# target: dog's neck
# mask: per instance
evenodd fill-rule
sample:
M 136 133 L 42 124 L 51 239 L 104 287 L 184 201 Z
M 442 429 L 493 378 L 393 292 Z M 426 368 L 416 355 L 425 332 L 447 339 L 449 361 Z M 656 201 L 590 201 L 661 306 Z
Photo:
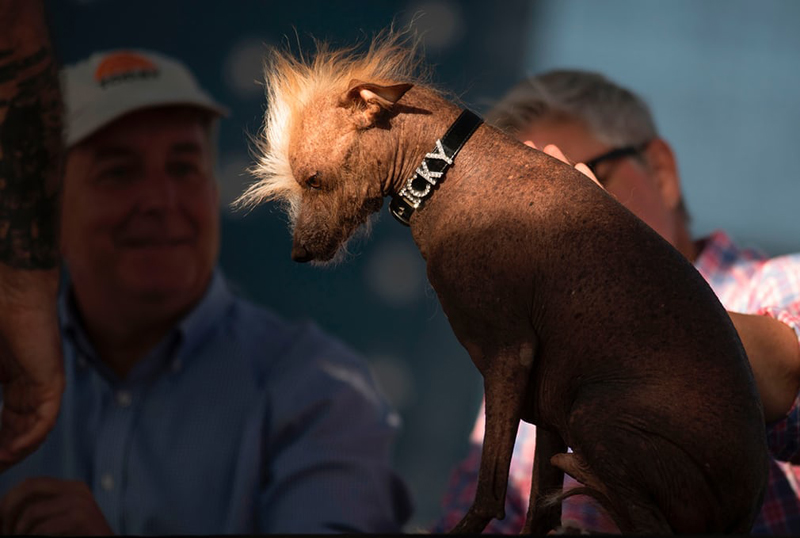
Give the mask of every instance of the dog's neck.
M 436 140 L 435 147 L 427 153 L 413 175 L 407 180 L 405 184 L 392 198 L 390 205 L 390 211 L 395 218 L 403 224 L 409 226 L 411 217 L 416 210 L 421 208 L 430 197 L 435 193 L 439 183 L 452 165 L 460 150 L 476 130 L 483 122 L 482 118 L 468 109 L 463 109 L 457 119 L 450 126 L 445 134 Z
M 391 121 L 395 152 L 392 170 L 383 187 L 383 193 L 387 196 L 395 196 L 406 186 L 409 179 L 414 177 L 425 156 L 436 147 L 436 141 L 441 138 L 460 113 L 459 108 L 427 88 L 417 86 L 408 91 L 398 106 L 397 114 Z
M 474 184 L 489 181 L 508 181 L 512 183 L 543 165 L 544 155 L 527 147 L 492 127 L 482 124 L 466 142 L 443 177 L 439 178 L 436 189 L 410 217 L 411 232 L 424 257 L 430 242 L 435 241 L 447 226 L 450 214 L 466 211 L 481 210 L 473 205 L 466 208 L 466 199 L 474 197 L 474 191 L 484 188 Z M 383 191 L 386 196 L 395 196 L 406 186 L 408 179 L 414 176 L 426 155 L 434 150 L 437 140 L 443 136 L 462 111 L 461 107 L 447 101 L 437 94 L 424 88 L 415 87 L 404 96 L 405 106 L 421 113 L 399 113 L 392 121 L 395 151 L 394 173 Z

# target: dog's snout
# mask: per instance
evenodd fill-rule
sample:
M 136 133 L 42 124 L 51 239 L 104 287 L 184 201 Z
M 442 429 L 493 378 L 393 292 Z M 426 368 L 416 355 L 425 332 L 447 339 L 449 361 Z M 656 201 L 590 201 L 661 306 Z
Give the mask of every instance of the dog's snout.
M 302 244 L 294 243 L 292 251 L 291 256 L 294 261 L 302 263 L 310 261 L 314 258 L 306 249 Z

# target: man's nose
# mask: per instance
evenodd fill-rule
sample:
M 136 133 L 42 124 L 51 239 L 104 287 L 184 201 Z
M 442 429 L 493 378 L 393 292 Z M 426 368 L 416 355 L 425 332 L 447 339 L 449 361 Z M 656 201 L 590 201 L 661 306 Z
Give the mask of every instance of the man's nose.
M 150 172 L 143 183 L 140 199 L 140 204 L 143 210 L 150 211 L 167 209 L 176 205 L 178 201 L 178 191 L 176 183 L 174 179 L 164 172 Z

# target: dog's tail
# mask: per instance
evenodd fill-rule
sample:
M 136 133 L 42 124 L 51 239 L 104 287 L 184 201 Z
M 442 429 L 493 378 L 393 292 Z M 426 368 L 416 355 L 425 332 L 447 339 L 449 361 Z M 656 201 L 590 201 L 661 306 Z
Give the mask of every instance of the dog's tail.
M 673 534 L 673 530 L 659 509 L 655 506 L 633 502 L 621 508 L 617 508 L 607 495 L 595 488 L 588 486 L 580 486 L 543 497 L 542 501 L 546 507 L 556 503 L 560 503 L 564 500 L 575 495 L 586 495 L 592 497 L 609 516 L 622 534 L 635 533 Z
M 623 522 L 623 518 L 620 516 L 607 496 L 598 490 L 587 486 L 580 486 L 556 492 L 543 496 L 539 502 L 542 503 L 542 507 L 545 508 L 561 504 L 564 500 L 575 495 L 586 495 L 592 497 L 609 516 L 619 529 L 627 527 Z M 588 529 L 580 529 L 584 531 L 588 531 Z

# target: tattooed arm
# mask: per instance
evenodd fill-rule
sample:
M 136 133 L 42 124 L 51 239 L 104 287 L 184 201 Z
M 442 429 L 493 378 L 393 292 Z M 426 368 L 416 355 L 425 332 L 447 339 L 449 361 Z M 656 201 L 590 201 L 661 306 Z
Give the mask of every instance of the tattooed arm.
M 62 135 L 62 110 L 57 70 L 45 22 L 42 0 L 0 0 L 0 382 L 2 386 L 2 410 L 0 414 L 0 471 L 22 459 L 40 444 L 55 423 L 64 383 L 64 377 L 56 309 L 59 277 L 58 228 L 58 192 L 60 187 L 63 152 Z

